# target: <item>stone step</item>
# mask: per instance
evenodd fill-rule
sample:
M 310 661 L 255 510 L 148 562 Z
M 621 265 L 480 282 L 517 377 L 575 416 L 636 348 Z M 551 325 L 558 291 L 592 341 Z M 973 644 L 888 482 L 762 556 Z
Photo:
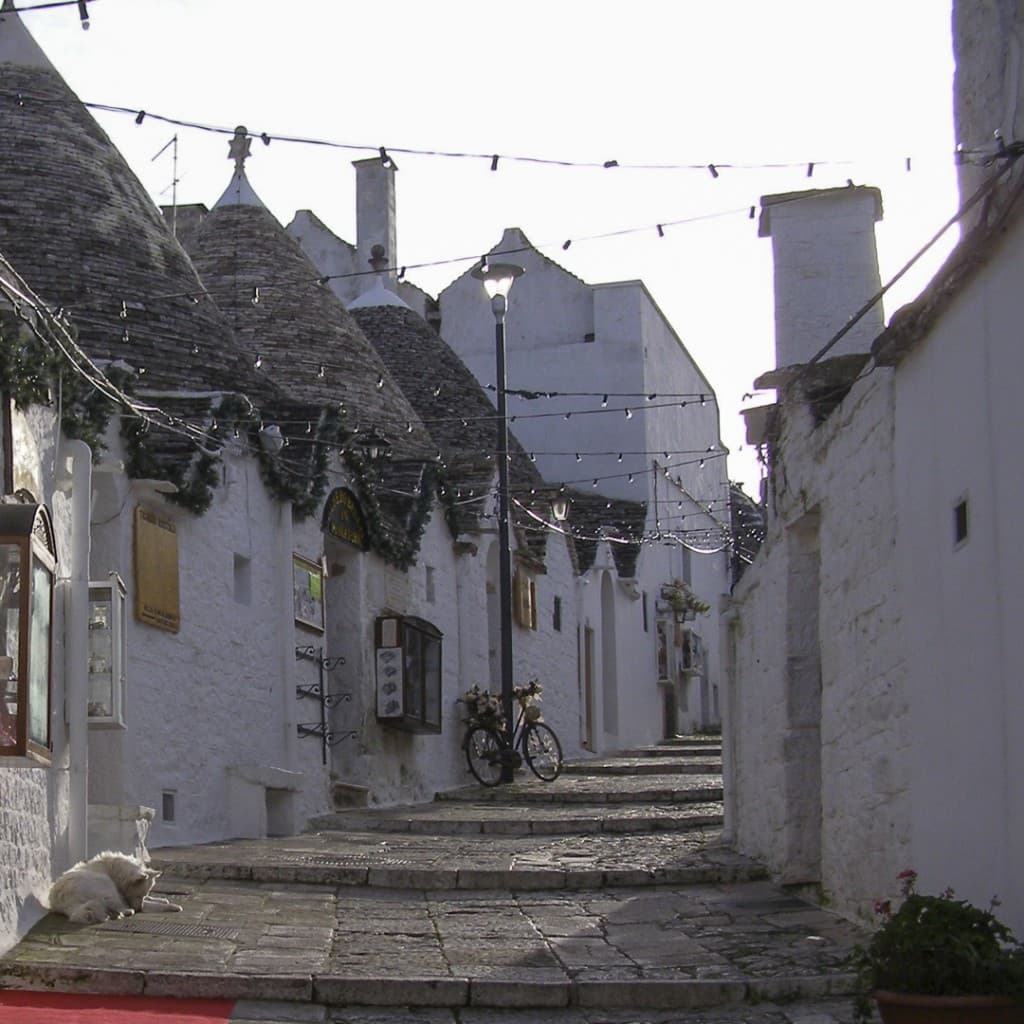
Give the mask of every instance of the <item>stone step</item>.
M 498 805 L 493 803 L 466 803 L 448 801 L 425 805 L 369 811 L 346 811 L 320 815 L 310 819 L 308 831 L 407 833 L 439 835 L 579 835 L 600 832 L 622 833 L 660 831 L 686 831 L 698 828 L 720 828 L 723 822 L 723 811 L 720 801 L 663 805 L 638 805 L 576 804 L 565 806 Z
M 723 884 L 766 877 L 762 865 L 714 845 L 716 829 L 703 831 L 541 836 L 391 834 L 382 842 L 380 833 L 319 832 L 273 840 L 240 840 L 189 847 L 172 847 L 151 851 L 151 864 L 172 879 L 219 879 L 262 884 L 290 884 L 423 891 L 505 889 L 518 892 L 566 889 L 570 890 L 700 884 Z
M 670 759 L 660 756 L 656 758 L 641 755 L 633 757 L 617 757 L 613 759 L 598 759 L 582 761 L 568 761 L 563 764 L 562 774 L 578 776 L 583 775 L 593 776 L 616 775 L 659 775 L 673 773 L 688 775 L 701 775 L 721 774 L 722 768 L 721 759 L 709 757 L 691 758 L 674 757 Z
M 629 776 L 563 775 L 551 783 L 541 783 L 536 780 L 526 780 L 491 788 L 473 785 L 437 794 L 436 801 L 484 802 L 510 804 L 557 804 L 604 803 L 665 804 L 722 800 L 722 779 L 720 773 L 685 775 L 670 773 L 643 777 L 639 779 Z
M 20 945 L 0 960 L 0 987 L 278 1001 L 299 1005 L 563 1010 L 572 1007 L 609 1011 L 731 1008 L 738 1023 L 749 1004 L 759 1007 L 770 1001 L 819 1000 L 849 992 L 852 980 L 844 967 L 850 948 L 864 936 L 856 927 L 763 881 L 711 885 L 571 891 L 556 894 L 493 889 L 486 892 L 365 890 L 277 883 L 247 884 L 229 881 L 162 879 L 159 891 L 184 905 L 182 914 L 144 914 L 83 929 L 56 915 L 44 919 Z M 544 1020 L 573 1020 L 559 1013 Z
M 667 743 L 630 749 L 618 752 L 614 757 L 639 758 L 637 757 L 655 758 L 704 757 L 721 757 L 722 751 L 721 741 L 716 738 L 714 743 Z

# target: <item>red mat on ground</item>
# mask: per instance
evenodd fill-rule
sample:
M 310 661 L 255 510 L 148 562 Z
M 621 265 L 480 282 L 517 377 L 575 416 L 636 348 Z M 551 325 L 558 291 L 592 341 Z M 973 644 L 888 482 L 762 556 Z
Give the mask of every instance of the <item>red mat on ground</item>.
M 113 996 L 21 991 L 0 991 L 0 1024 L 224 1024 L 229 1021 L 234 1004 L 234 1000 L 201 1000 L 131 996 Z

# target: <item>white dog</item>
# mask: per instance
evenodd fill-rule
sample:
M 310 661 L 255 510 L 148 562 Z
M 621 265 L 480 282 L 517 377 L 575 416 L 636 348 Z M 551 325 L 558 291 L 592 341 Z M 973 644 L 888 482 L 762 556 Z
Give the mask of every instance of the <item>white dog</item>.
M 65 915 L 71 922 L 89 924 L 98 923 L 108 919 L 125 917 L 141 911 L 172 912 L 183 910 L 180 906 L 161 898 L 148 895 L 161 872 L 149 868 L 136 857 L 108 851 L 75 865 L 61 876 L 51 887 L 48 898 L 49 908 L 53 912 Z

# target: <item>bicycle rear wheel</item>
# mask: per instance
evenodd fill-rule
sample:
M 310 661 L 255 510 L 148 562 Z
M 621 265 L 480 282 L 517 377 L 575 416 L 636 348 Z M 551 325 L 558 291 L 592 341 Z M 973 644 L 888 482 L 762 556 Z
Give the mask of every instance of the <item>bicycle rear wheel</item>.
M 497 786 L 501 779 L 501 759 L 502 745 L 498 736 L 492 729 L 484 726 L 475 726 L 467 735 L 464 745 L 469 769 L 475 778 L 484 786 Z
M 554 781 L 559 775 L 562 765 L 562 750 L 557 735 L 545 722 L 527 724 L 525 728 L 523 740 L 523 749 L 526 762 L 533 773 L 543 781 Z

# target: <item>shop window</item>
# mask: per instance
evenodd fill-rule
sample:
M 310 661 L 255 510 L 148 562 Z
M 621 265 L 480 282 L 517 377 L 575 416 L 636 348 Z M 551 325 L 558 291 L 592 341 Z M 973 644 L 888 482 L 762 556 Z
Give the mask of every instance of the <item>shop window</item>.
M 46 763 L 50 761 L 51 663 L 53 584 L 56 556 L 52 525 L 46 508 L 40 504 L 0 504 L 0 756 L 20 756 Z
M 441 732 L 441 667 L 442 633 L 429 622 L 414 617 L 382 616 L 376 621 L 376 663 L 377 719 L 383 724 L 413 732 Z
M 116 573 L 111 573 L 108 582 L 89 582 L 89 618 L 88 625 L 89 649 L 88 672 L 89 681 L 88 718 L 90 726 L 110 726 L 123 728 L 125 723 L 126 658 L 125 585 Z

